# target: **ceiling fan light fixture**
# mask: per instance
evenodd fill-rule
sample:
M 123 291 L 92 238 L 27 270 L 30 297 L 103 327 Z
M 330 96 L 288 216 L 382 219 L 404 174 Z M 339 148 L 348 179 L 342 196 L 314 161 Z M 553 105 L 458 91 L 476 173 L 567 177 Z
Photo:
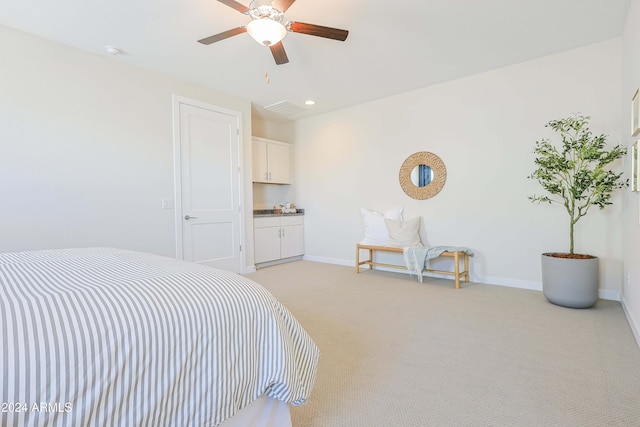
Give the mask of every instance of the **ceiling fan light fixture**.
M 246 30 L 254 40 L 263 45 L 268 46 L 274 45 L 283 39 L 286 35 L 287 31 L 285 26 L 281 23 L 268 18 L 259 19 L 253 20 L 246 26 Z

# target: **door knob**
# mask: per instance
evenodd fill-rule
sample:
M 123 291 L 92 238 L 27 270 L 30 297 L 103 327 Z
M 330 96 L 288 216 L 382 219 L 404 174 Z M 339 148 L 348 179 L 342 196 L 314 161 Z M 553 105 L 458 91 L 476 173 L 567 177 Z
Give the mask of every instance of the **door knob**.
M 185 215 L 184 219 L 187 220 L 193 219 L 197 219 L 197 217 L 189 216 L 190 215 Z

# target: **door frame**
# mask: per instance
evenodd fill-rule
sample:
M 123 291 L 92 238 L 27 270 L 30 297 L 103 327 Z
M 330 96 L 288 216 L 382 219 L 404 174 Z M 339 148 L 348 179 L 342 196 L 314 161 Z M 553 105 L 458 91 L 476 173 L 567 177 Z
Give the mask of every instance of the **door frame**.
M 244 228 L 244 173 L 243 150 L 243 133 L 242 135 L 243 121 L 242 112 L 221 107 L 179 95 L 172 94 L 173 140 L 174 184 L 175 210 L 174 221 L 176 258 L 184 260 L 183 241 L 183 219 L 182 196 L 182 181 L 180 123 L 180 105 L 183 104 L 213 111 L 217 113 L 225 114 L 235 116 L 237 120 L 238 168 L 238 222 L 240 241 L 240 273 L 244 273 L 246 261 L 245 259 L 246 247 Z

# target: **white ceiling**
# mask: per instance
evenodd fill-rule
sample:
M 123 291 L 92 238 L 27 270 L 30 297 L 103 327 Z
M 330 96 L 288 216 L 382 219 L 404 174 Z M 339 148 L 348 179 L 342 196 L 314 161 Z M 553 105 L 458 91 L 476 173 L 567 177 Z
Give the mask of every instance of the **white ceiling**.
M 253 106 L 253 115 L 272 119 L 295 119 L 330 111 L 620 36 L 630 0 L 413 0 L 392 2 L 379 0 L 297 0 L 285 14 L 285 20 L 304 22 L 349 30 L 349 38 L 343 42 L 290 32 L 283 41 L 290 63 L 279 66 L 275 64 L 268 48 L 261 46 L 245 33 L 205 47 L 196 40 L 248 23 L 249 17 L 215 0 L 2 0 L 0 7 L 0 24 L 11 27 L 119 61 L 162 72 L 249 100 Z M 288 117 L 265 111 L 264 106 L 284 101 L 302 107 L 308 98 L 316 99 L 316 106 L 301 114 Z M 108 44 L 123 50 L 123 55 L 109 56 L 104 49 Z M 268 72 L 270 83 L 265 82 L 265 68 Z M 248 7 L 250 0 L 237 0 Z

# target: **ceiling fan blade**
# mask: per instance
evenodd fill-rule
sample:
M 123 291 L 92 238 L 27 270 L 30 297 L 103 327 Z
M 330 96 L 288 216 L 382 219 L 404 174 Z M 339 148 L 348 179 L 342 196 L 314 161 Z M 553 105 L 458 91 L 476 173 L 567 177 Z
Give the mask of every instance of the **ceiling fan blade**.
M 236 35 L 246 32 L 246 27 L 238 27 L 233 29 L 199 40 L 198 41 L 199 43 L 207 45 L 217 42 Z
M 247 13 L 249 9 L 249 8 L 240 3 L 239 3 L 234 0 L 217 0 L 220 2 L 228 6 L 233 8 L 238 11 L 242 13 Z
M 291 22 L 288 26 L 291 32 L 301 33 L 315 36 L 327 38 L 341 41 L 345 41 L 347 37 L 349 32 L 345 30 L 327 27 L 311 24 L 299 22 Z
M 280 65 L 288 63 L 289 61 L 287 56 L 283 45 L 281 41 L 273 45 L 269 46 L 275 61 L 277 65 Z
M 284 12 L 296 1 L 294 0 L 274 0 L 272 4 L 276 9 L 282 12 Z

